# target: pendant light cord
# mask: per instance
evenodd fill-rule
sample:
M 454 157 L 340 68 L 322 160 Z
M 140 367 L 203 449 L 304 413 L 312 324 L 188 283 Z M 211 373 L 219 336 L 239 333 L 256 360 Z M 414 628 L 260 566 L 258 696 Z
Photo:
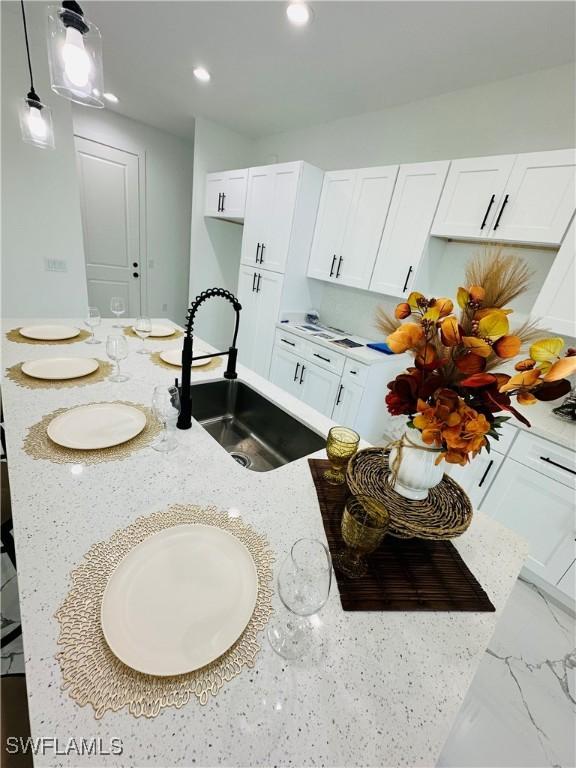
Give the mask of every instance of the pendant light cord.
M 30 89 L 31 93 L 35 93 L 30 53 L 28 35 L 26 18 L 24 4 L 24 0 L 20 0 L 22 13 L 24 31 L 28 64 L 29 71 L 30 75 Z

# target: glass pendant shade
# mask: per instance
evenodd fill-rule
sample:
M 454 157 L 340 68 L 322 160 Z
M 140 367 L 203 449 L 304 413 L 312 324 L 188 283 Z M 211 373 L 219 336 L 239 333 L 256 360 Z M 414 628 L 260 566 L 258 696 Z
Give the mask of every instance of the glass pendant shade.
M 100 108 L 104 107 L 101 36 L 98 28 L 83 16 L 80 6 L 76 3 L 65 0 L 61 6 L 49 6 L 47 14 L 48 52 L 51 86 L 56 93 L 72 101 L 89 106 Z
M 29 96 L 21 100 L 19 110 L 20 125 L 23 141 L 42 148 L 54 149 L 55 145 L 51 109 L 39 101 Z

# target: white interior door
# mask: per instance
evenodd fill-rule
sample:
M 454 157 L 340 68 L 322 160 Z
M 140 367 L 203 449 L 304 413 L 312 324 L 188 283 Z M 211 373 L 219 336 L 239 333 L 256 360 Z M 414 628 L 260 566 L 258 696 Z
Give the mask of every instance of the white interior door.
M 134 154 L 79 137 L 75 137 L 76 154 L 79 183 L 89 304 L 99 308 L 102 316 L 110 316 L 110 298 L 118 295 L 125 299 L 128 317 L 137 316 L 140 312 L 142 301 L 141 289 L 144 264 L 141 260 L 139 181 L 139 156 Z

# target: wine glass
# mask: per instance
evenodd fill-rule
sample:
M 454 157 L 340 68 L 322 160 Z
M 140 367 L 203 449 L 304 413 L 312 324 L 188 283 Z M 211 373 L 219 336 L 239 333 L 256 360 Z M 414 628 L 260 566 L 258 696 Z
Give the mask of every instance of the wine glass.
M 368 569 L 365 556 L 376 550 L 379 546 L 388 530 L 390 521 L 389 513 L 383 504 L 378 499 L 365 495 L 351 495 L 346 501 L 341 523 L 341 533 L 346 549 L 334 556 L 333 563 L 335 568 L 350 578 L 356 578 L 365 575 Z
M 154 389 L 152 401 L 153 411 L 156 416 L 161 423 L 163 428 L 161 438 L 152 446 L 156 451 L 165 452 L 173 450 L 176 446 L 176 442 L 173 436 L 170 435 L 168 429 L 168 422 L 176 419 L 180 411 L 180 400 L 178 388 L 175 386 L 157 385 Z
M 119 317 L 126 312 L 126 305 L 125 301 L 123 297 L 112 297 L 110 301 L 110 311 L 116 316 L 117 322 L 112 326 L 115 328 L 122 328 L 122 325 L 118 321 Z
M 137 318 L 134 328 L 135 333 L 142 341 L 141 346 L 137 353 L 146 354 L 145 343 L 145 339 L 149 337 L 152 331 L 152 322 L 150 318 L 141 316 Z
M 356 453 L 359 445 L 360 437 L 354 430 L 344 427 L 338 426 L 330 429 L 328 436 L 326 449 L 327 455 L 331 465 L 330 469 L 324 472 L 323 477 L 327 482 L 333 485 L 340 485 L 345 483 L 345 471 L 349 461 Z
M 90 337 L 86 343 L 93 344 L 98 344 L 102 342 L 95 338 L 94 329 L 100 325 L 101 321 L 101 317 L 99 309 L 95 307 L 88 307 L 88 314 L 84 321 L 85 325 L 90 329 L 91 333 Z
M 289 554 L 282 565 L 278 577 L 278 591 L 281 601 L 292 615 L 285 622 L 271 624 L 267 633 L 270 644 L 275 652 L 287 659 L 297 659 L 306 653 L 312 645 L 312 625 L 308 618 L 318 612 L 325 604 L 328 598 L 332 579 L 332 567 L 330 553 L 324 544 L 316 539 L 302 538 L 294 543 Z
M 106 351 L 108 356 L 115 364 L 115 368 L 110 380 L 114 382 L 122 382 L 128 380 L 129 376 L 120 372 L 120 361 L 124 359 L 128 356 L 128 345 L 126 337 L 120 334 L 108 335 L 106 343 Z

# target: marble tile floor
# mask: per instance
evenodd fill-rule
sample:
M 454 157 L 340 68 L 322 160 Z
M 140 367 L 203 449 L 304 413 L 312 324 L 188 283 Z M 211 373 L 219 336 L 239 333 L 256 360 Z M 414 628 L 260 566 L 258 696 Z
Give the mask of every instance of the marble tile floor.
M 576 680 L 575 620 L 567 613 L 552 603 L 535 587 L 522 581 L 518 581 L 444 748 L 437 766 L 444 768 L 575 768 Z M 17 579 L 9 558 L 2 553 L 1 613 L 2 635 L 19 622 Z M 22 644 L 20 636 L 1 650 L 1 675 L 24 672 Z

